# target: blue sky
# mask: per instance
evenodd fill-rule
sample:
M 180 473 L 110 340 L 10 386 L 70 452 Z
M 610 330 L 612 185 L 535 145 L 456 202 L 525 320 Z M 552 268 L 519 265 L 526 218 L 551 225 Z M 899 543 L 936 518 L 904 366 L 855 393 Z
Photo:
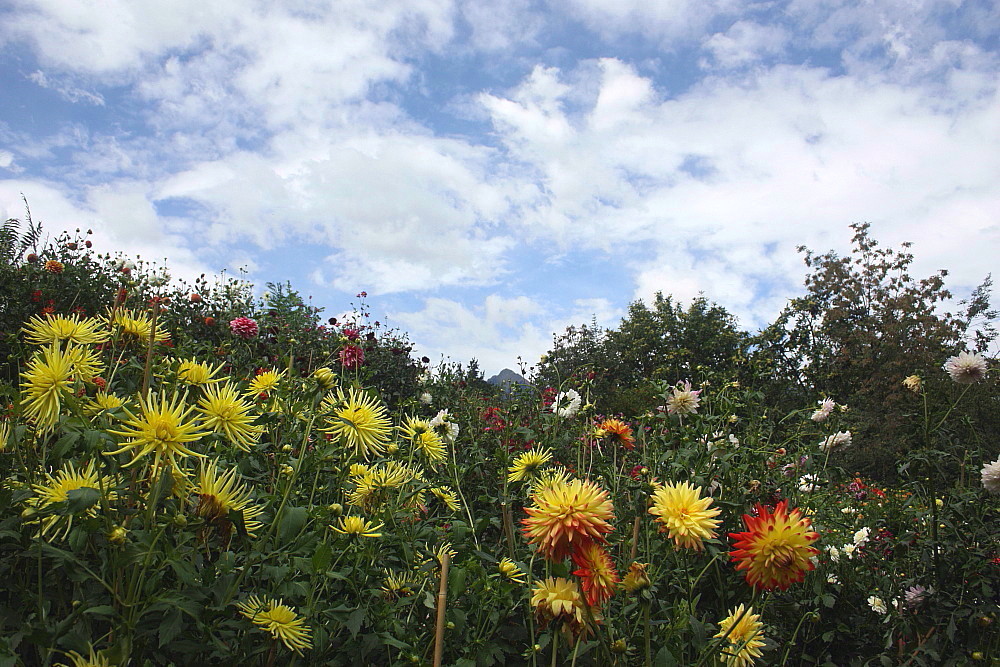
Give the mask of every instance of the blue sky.
M 707 0 L 400 0 L 316 2 L 8 0 L 0 6 L 0 215 L 20 218 L 22 192 L 49 231 L 92 227 L 99 247 L 167 261 L 174 276 L 244 270 L 255 284 L 285 280 L 336 316 L 364 289 L 374 316 L 409 332 L 421 354 L 464 361 L 476 356 L 488 374 L 537 358 L 565 326 L 592 320 L 614 327 L 630 301 L 662 291 L 686 302 L 700 293 L 725 306 L 750 330 L 765 325 L 801 287 L 804 268 L 796 246 L 847 251 L 851 222 L 868 221 L 884 245 L 913 241 L 918 276 L 946 268 L 955 294 L 965 295 L 996 266 L 1000 240 L 1000 99 L 998 95 L 1000 8 L 990 0 L 767 1 Z

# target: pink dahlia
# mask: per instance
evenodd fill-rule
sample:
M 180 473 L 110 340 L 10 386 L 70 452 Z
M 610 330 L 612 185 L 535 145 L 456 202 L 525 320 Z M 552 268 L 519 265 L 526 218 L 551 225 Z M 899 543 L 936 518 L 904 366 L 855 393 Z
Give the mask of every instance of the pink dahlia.
M 244 339 L 248 339 L 257 336 L 258 332 L 258 325 L 256 321 L 250 318 L 244 317 L 237 317 L 230 322 L 230 327 L 233 334 Z

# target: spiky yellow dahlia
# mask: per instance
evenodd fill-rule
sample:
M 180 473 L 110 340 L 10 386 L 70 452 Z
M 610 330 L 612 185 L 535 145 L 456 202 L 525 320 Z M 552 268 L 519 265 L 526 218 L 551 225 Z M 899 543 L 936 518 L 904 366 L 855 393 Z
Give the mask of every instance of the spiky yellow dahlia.
M 755 588 L 766 590 L 780 589 L 785 590 L 793 583 L 802 581 L 807 571 L 813 570 L 815 566 L 811 558 L 820 552 L 811 545 L 820 538 L 816 532 L 810 531 L 811 523 L 798 508 L 788 512 L 788 500 L 781 500 L 772 512 L 761 503 L 756 506 L 756 516 L 743 515 L 746 532 L 729 534 L 735 548 L 729 553 L 738 570 L 745 570 L 746 581 Z
M 513 582 L 525 584 L 525 574 L 513 560 L 505 556 L 499 561 L 498 566 L 499 573 L 505 578 Z
M 201 464 L 197 481 L 191 492 L 199 497 L 196 513 L 221 533 L 221 537 L 228 538 L 235 528 L 228 518 L 231 511 L 242 512 L 244 525 L 248 535 L 253 536 L 262 525 L 258 518 L 263 512 L 263 508 L 251 502 L 251 495 L 246 486 L 237 480 L 238 470 L 234 468 L 220 474 L 215 462 Z
M 68 666 L 63 663 L 59 663 L 56 667 L 113 667 L 109 659 L 100 653 L 94 651 L 93 647 L 89 647 L 88 656 L 85 656 L 75 651 L 70 651 L 65 654 L 72 664 Z
M 727 667 L 747 667 L 754 664 L 755 659 L 763 656 L 760 649 L 764 644 L 763 625 L 758 614 L 753 614 L 753 608 L 746 608 L 741 604 L 732 611 L 729 616 L 720 622 L 720 630 L 714 637 L 719 638 L 724 638 L 724 646 L 722 650 L 722 658 Z
M 647 512 L 657 517 L 655 521 L 660 524 L 660 530 L 668 533 L 668 538 L 674 540 L 679 547 L 703 550 L 703 540 L 717 537 L 715 530 L 722 521 L 714 518 L 722 512 L 718 508 L 711 508 L 712 497 L 700 497 L 702 487 L 695 487 L 688 482 L 669 483 L 655 491 L 652 496 L 652 505 Z
M 587 603 L 591 606 L 598 606 L 602 604 L 612 596 L 619 579 L 611 557 L 603 547 L 595 543 L 585 544 L 582 548 L 574 550 L 571 558 L 578 568 L 572 573 L 580 578 Z
M 248 396 L 257 397 L 262 394 L 266 394 L 279 388 L 283 373 L 275 370 L 267 370 L 259 373 L 251 380 L 245 393 Z
M 280 599 L 276 601 L 271 599 L 261 600 L 254 594 L 243 602 L 237 603 L 237 607 L 242 615 L 280 641 L 288 648 L 300 654 L 303 650 L 312 648 L 311 637 L 311 630 L 300 616 Z
M 331 415 L 326 416 L 326 426 L 320 430 L 338 437 L 354 456 L 359 456 L 366 460 L 372 455 L 378 455 L 384 452 L 392 427 L 385 408 L 375 398 L 352 387 L 347 394 L 339 397 L 340 407 L 335 407 Z
M 192 358 L 190 359 L 181 360 L 176 371 L 178 380 L 187 385 L 204 385 L 217 383 L 228 379 L 228 377 L 218 377 L 218 374 L 221 370 L 224 364 L 220 363 L 214 366 L 210 364 L 200 362 Z
M 385 525 L 381 523 L 376 525 L 366 520 L 362 517 L 354 516 L 347 516 L 340 519 L 338 527 L 331 525 L 330 529 L 334 531 L 353 538 L 359 538 L 363 537 L 374 538 L 378 538 L 383 535 L 377 531 Z
M 144 312 L 136 312 L 130 309 L 117 308 L 110 311 L 107 320 L 113 331 L 126 338 L 143 345 L 148 344 L 150 337 L 153 333 L 153 324 L 151 314 Z M 155 333 L 155 342 L 163 342 L 169 340 L 169 334 L 163 327 L 158 324 Z
M 128 439 L 118 449 L 107 453 L 112 454 L 135 450 L 132 460 L 125 466 L 130 466 L 151 452 L 154 456 L 154 468 L 159 468 L 162 460 L 166 459 L 173 468 L 177 468 L 177 458 L 190 456 L 203 457 L 205 456 L 190 449 L 188 445 L 200 439 L 206 434 L 189 415 L 194 408 L 185 406 L 186 395 L 174 394 L 168 397 L 151 394 L 147 397 L 139 397 L 140 409 L 138 416 L 124 407 L 128 418 L 123 425 L 125 430 L 108 432 Z
M 440 462 L 446 460 L 446 449 L 443 441 L 427 421 L 411 416 L 406 421 L 404 425 L 400 427 L 400 431 L 413 447 L 429 460 L 433 462 Z
M 31 486 L 36 496 L 29 500 L 29 505 L 36 508 L 46 508 L 53 504 L 68 501 L 70 492 L 86 488 L 102 493 L 106 500 L 113 501 L 118 497 L 114 489 L 117 482 L 113 476 L 99 475 L 95 468 L 95 463 L 92 459 L 85 467 L 77 469 L 72 462 L 67 463 L 64 469 L 58 471 L 54 474 L 44 473 L 45 481 Z M 66 519 L 66 524 L 62 536 L 66 536 L 72 527 L 74 514 L 64 515 L 53 514 L 41 519 L 41 535 L 43 536 L 56 525 Z M 96 516 L 99 507 L 96 503 L 84 511 L 85 516 Z
M 460 505 L 458 496 L 449 486 L 439 486 L 435 487 L 431 487 L 430 490 L 431 494 L 435 497 L 446 507 L 452 511 L 457 511 L 460 509 Z
M 38 345 L 47 345 L 64 341 L 79 344 L 97 344 L 107 340 L 109 333 L 103 329 L 103 322 L 96 318 L 82 318 L 74 314 L 69 316 L 45 315 L 37 315 L 28 320 L 22 330 L 30 343 Z
M 248 452 L 260 437 L 264 428 L 253 424 L 258 415 L 252 414 L 252 406 L 241 398 L 233 386 L 227 383 L 223 385 L 215 384 L 206 385 L 203 396 L 198 400 L 198 409 L 204 427 L 222 435 L 239 448 Z
M 609 520 L 613 520 L 613 508 L 607 492 L 589 480 L 574 480 L 564 483 L 557 483 L 541 490 L 533 496 L 533 506 L 524 508 L 529 516 L 522 520 L 524 534 L 547 559 L 556 562 L 563 560 L 572 550 L 591 542 L 606 542 L 604 535 L 612 530 Z
M 63 398 L 70 394 L 74 384 L 75 370 L 74 357 L 69 350 L 63 350 L 55 343 L 35 354 L 29 363 L 28 368 L 22 375 L 22 404 L 24 417 L 33 421 L 40 432 L 45 432 L 53 429 L 59 418 Z
M 551 450 L 547 448 L 539 448 L 535 447 L 518 455 L 508 469 L 508 482 L 517 482 L 525 480 L 533 480 L 538 474 L 542 466 L 546 464 L 553 456 Z

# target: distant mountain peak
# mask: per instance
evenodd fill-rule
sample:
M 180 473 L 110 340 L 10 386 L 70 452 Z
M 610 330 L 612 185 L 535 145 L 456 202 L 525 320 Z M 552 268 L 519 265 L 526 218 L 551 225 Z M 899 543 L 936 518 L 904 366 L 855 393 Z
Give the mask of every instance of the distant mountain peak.
M 496 386 L 507 386 L 513 384 L 525 385 L 529 384 L 525 378 L 511 369 L 505 368 L 496 375 L 492 376 L 487 380 L 488 384 Z

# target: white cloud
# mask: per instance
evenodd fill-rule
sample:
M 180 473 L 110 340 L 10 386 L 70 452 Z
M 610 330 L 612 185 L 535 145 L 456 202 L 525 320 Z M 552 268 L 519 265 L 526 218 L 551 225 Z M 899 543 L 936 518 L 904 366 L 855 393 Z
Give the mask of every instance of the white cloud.
M 572 94 L 558 70 L 536 71 L 506 97 L 488 96 L 481 99 L 514 159 L 522 160 L 543 185 L 546 200 L 536 208 L 528 234 L 603 249 L 623 244 L 655 253 L 648 265 L 635 265 L 638 294 L 679 289 L 689 297 L 701 290 L 746 318 L 758 319 L 780 300 L 768 290 L 787 289 L 788 277 L 802 275 L 793 248 L 801 243 L 825 250 L 830 230 L 844 231 L 850 222 L 873 220 L 876 235 L 918 237 L 943 228 L 956 238 L 980 238 L 1000 207 L 995 185 L 1000 179 L 1000 157 L 981 148 L 997 143 L 1000 102 L 994 84 L 983 77 L 951 92 L 951 105 L 940 105 L 935 89 L 890 84 L 878 77 L 835 76 L 819 68 L 779 66 L 739 79 L 711 78 L 672 100 L 641 85 L 635 72 L 620 63 L 602 62 L 601 96 L 613 89 L 642 92 L 621 97 L 626 111 L 609 123 L 599 104 L 573 117 L 560 102 Z M 992 269 L 992 253 L 976 253 L 952 268 L 958 282 L 973 282 Z M 939 245 L 930 244 L 918 254 L 923 268 L 948 259 Z M 761 248 L 772 243 L 780 260 L 745 258 L 748 249 Z M 713 262 L 695 261 L 694 250 L 711 254 Z
M 752 21 L 741 20 L 735 23 L 724 33 L 716 33 L 705 39 L 701 45 L 712 54 L 713 60 L 720 66 L 726 68 L 736 67 L 755 62 L 767 56 L 779 55 L 783 52 L 789 38 L 786 30 L 779 26 L 761 25 Z

